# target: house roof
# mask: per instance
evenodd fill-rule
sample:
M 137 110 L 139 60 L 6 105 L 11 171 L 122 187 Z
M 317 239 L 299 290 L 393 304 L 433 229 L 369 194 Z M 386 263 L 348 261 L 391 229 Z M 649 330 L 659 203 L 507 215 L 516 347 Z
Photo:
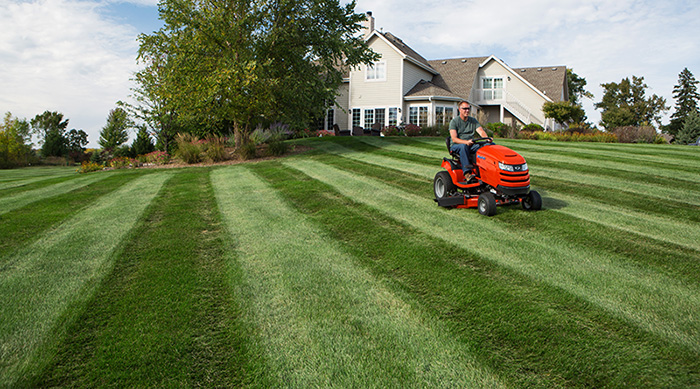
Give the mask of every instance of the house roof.
M 450 91 L 454 94 L 466 100 L 470 98 L 473 85 L 481 63 L 489 57 L 474 57 L 470 58 L 461 58 L 434 60 L 428 61 L 431 66 L 440 73 L 431 80 L 435 85 Z
M 431 67 L 428 61 L 422 56 L 406 44 L 399 38 L 389 32 L 384 33 L 382 32 L 376 32 L 383 36 L 394 46 L 406 56 L 425 66 L 429 68 Z
M 562 99 L 568 99 L 568 90 L 566 80 L 566 66 L 549 66 L 545 67 L 515 68 L 513 70 L 554 101 L 562 101 Z
M 407 98 L 417 98 L 440 97 L 446 98 L 452 100 L 458 100 L 463 98 L 455 94 L 449 90 L 434 83 L 426 80 L 422 80 L 414 86 L 405 96 Z

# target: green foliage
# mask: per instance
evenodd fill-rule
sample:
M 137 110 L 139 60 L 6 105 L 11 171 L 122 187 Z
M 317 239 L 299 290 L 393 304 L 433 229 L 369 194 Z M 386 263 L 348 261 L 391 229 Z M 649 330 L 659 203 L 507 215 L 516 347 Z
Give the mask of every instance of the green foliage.
M 29 123 L 24 119 L 13 118 L 10 112 L 6 112 L 3 123 L 0 123 L 0 168 L 9 168 L 29 165 L 32 156 L 31 144 L 26 144 L 30 139 L 30 130 Z
M 208 138 L 204 144 L 204 152 L 207 160 L 213 162 L 220 162 L 226 160 L 227 158 L 226 150 L 225 149 L 227 141 L 224 137 L 212 136 Z
M 68 146 L 66 137 L 62 134 L 60 130 L 49 130 L 45 135 L 41 149 L 41 153 L 43 157 L 60 157 L 65 155 L 68 151 Z
M 698 142 L 700 137 L 700 114 L 696 111 L 691 111 L 687 116 L 684 122 L 681 130 L 678 134 L 676 138 L 676 143 L 684 145 L 686 144 Z
M 274 118 L 300 127 L 323 114 L 328 101 L 334 101 L 344 68 L 371 62 L 378 57 L 356 33 L 365 15 L 354 13 L 354 2 L 342 6 L 336 2 L 295 0 L 289 1 L 257 2 L 249 0 L 182 1 L 166 0 L 160 3 L 161 16 L 165 26 L 153 35 L 140 35 L 139 60 L 146 65 L 135 77 L 140 86 L 135 91 L 138 103 L 134 108 L 156 131 L 159 143 L 167 145 L 174 131 L 187 132 L 203 136 L 216 132 L 220 134 L 233 133 L 236 145 L 242 145 L 251 129 Z
M 396 136 L 401 135 L 401 131 L 400 128 L 394 125 L 389 125 L 391 126 L 387 126 L 382 129 L 382 133 L 386 136 Z
M 421 135 L 421 127 L 417 125 L 413 124 L 407 124 L 404 129 L 404 133 L 405 135 L 410 137 L 417 136 Z
M 104 169 L 104 165 L 94 162 L 90 161 L 86 161 L 81 164 L 80 169 L 76 169 L 78 173 L 86 173 L 103 170 Z
M 511 132 L 511 126 L 501 122 L 493 122 L 491 123 L 487 123 L 485 129 L 486 131 L 491 133 L 495 136 L 505 138 L 509 137 L 509 133 Z
M 618 143 L 617 135 L 608 132 L 596 131 L 586 133 L 572 132 L 568 131 L 564 132 L 547 132 L 537 131 L 532 133 L 528 132 L 520 132 L 517 137 L 519 139 L 542 140 L 547 141 L 570 142 L 584 142 L 607 143 Z
M 585 90 L 585 86 L 587 85 L 587 81 L 582 77 L 578 76 L 571 68 L 567 68 L 567 80 L 569 95 L 569 101 L 574 105 L 581 105 L 581 101 L 583 97 L 591 99 L 594 97 L 592 93 Z
M 601 84 L 605 90 L 603 98 L 601 102 L 595 104 L 595 108 L 602 109 L 601 118 L 601 124 L 607 129 L 611 129 L 616 127 L 649 125 L 653 122 L 660 126 L 661 115 L 668 110 L 665 99 L 654 94 L 647 98 L 644 93 L 648 86 L 643 81 L 645 77 L 640 77 L 632 76 L 632 81 L 625 77 L 620 83 L 613 83 Z
M 544 130 L 544 128 L 540 125 L 535 123 L 531 123 L 522 127 L 520 131 L 527 132 L 534 132 L 539 131 L 543 132 Z
M 251 142 L 246 142 L 236 149 L 236 152 L 242 160 L 247 160 L 255 158 L 257 155 L 257 147 L 255 143 Z
M 113 150 L 125 143 L 128 139 L 128 129 L 134 125 L 126 112 L 123 108 L 119 107 L 110 111 L 110 112 L 107 118 L 107 123 L 100 133 L 99 143 L 102 148 L 108 150 Z
M 181 133 L 176 136 L 177 149 L 175 156 L 181 159 L 184 163 L 191 164 L 202 162 L 202 148 L 198 138 L 186 133 Z
M 561 101 L 559 102 L 545 102 L 543 105 L 542 110 L 546 118 L 551 118 L 564 127 L 572 123 L 583 123 L 586 119 L 585 111 L 580 106 L 575 104 L 570 101 Z
M 51 112 L 47 110 L 44 113 L 36 115 L 31 121 L 31 125 L 34 133 L 39 137 L 42 143 L 41 153 L 43 157 L 60 157 L 65 155 L 69 151 L 68 144 L 68 140 L 65 135 L 66 130 L 69 120 L 63 120 L 63 114 L 56 112 Z
M 611 131 L 617 137 L 619 142 L 624 143 L 654 143 L 656 139 L 657 134 L 654 128 L 650 126 L 624 126 L 611 129 Z
M 676 101 L 675 110 L 671 117 L 670 123 L 664 130 L 671 135 L 677 135 L 681 131 L 688 116 L 693 112 L 699 112 L 700 93 L 698 93 L 697 85 L 699 82 L 686 67 L 679 75 L 678 83 L 673 90 L 673 96 Z
M 155 150 L 155 146 L 153 143 L 151 136 L 148 132 L 145 126 L 139 126 L 136 138 L 133 143 L 131 147 L 131 154 L 134 156 L 144 155 L 150 153 Z

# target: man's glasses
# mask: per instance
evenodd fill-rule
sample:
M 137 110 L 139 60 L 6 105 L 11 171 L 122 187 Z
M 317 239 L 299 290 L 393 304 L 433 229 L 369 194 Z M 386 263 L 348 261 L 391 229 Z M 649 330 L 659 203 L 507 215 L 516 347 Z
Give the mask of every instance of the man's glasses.
M 470 107 L 461 107 L 459 108 L 466 111 L 470 111 Z

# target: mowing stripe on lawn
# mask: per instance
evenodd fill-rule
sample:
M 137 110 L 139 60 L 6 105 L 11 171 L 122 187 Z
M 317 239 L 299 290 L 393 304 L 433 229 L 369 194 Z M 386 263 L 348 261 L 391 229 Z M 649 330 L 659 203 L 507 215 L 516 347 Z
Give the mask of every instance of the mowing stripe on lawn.
M 0 215 L 43 199 L 69 192 L 90 184 L 107 178 L 109 174 L 92 174 L 77 176 L 75 178 L 52 185 L 40 188 L 19 193 L 5 197 L 0 197 Z
M 315 161 L 290 161 L 283 163 L 329 185 L 343 194 L 433 236 L 438 237 L 534 278 L 571 292 L 640 327 L 696 352 L 700 352 L 700 317 L 696 317 L 692 312 L 700 312 L 700 292 L 699 288 L 639 266 L 614 253 L 596 252 L 529 231 L 514 231 L 502 228 L 497 219 L 485 218 L 473 213 L 450 213 L 437 207 L 428 199 L 401 192 L 375 180 L 361 177 Z M 469 231 L 456 229 L 445 236 L 442 229 L 446 226 L 469 226 Z
M 170 173 L 159 173 L 138 178 L 119 190 L 102 197 L 99 203 L 81 212 L 25 249 L 17 253 L 4 264 L 0 274 L 0 317 L 4 318 L 0 324 L 0 386 L 11 386 L 13 381 L 21 377 L 35 352 L 47 342 L 47 336 L 67 308 L 78 301 L 84 301 L 90 297 L 93 288 L 111 267 L 110 259 L 111 253 L 133 226 L 165 181 L 170 177 Z
M 114 269 L 104 280 L 64 338 L 49 366 L 34 384 L 41 387 L 91 387 L 104 386 L 127 387 L 210 387 L 273 386 L 267 382 L 254 379 L 255 374 L 263 375 L 265 365 L 256 364 L 256 354 L 250 351 L 258 341 L 247 337 L 247 329 L 240 325 L 241 299 L 229 285 L 229 277 L 239 275 L 239 270 L 229 269 L 220 217 L 209 179 L 209 170 L 191 168 L 178 171 L 166 183 L 146 211 L 141 223 L 131 231 L 115 257 Z
M 11 252 L 31 244 L 42 236 L 43 232 L 67 219 L 82 209 L 88 207 L 104 195 L 115 190 L 143 172 L 131 172 L 118 174 L 110 174 L 104 179 L 66 193 L 46 198 L 10 212 L 0 215 L 0 269 L 9 258 Z
M 73 175 L 77 175 L 76 171 L 74 167 L 35 167 L 31 168 L 26 168 L 5 170 L 5 169 L 0 170 L 0 190 L 20 186 L 27 185 L 36 182 L 53 178 Z
M 440 324 L 413 308 L 388 290 L 322 231 L 301 214 L 289 207 L 272 188 L 244 167 L 238 166 L 213 171 L 212 178 L 220 209 L 226 224 L 237 244 L 237 255 L 243 269 L 254 314 L 267 348 L 274 375 L 287 386 L 296 387 L 334 386 L 345 387 L 365 387 L 448 386 L 453 387 L 500 386 L 496 378 L 474 362 L 473 358 L 461 350 L 458 343 L 445 334 Z

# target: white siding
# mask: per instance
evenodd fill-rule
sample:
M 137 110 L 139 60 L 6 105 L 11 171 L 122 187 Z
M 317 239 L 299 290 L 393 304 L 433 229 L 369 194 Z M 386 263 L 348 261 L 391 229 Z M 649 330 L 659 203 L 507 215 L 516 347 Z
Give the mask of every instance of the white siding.
M 401 89 L 401 63 L 403 60 L 402 56 L 391 47 L 383 40 L 375 36 L 370 40 L 369 45 L 373 50 L 381 55 L 380 61 L 386 63 L 386 79 L 379 81 L 369 81 L 365 79 L 366 66 L 364 65 L 351 71 L 350 100 L 350 108 L 365 108 L 388 107 L 400 106 L 400 99 L 399 92 Z

